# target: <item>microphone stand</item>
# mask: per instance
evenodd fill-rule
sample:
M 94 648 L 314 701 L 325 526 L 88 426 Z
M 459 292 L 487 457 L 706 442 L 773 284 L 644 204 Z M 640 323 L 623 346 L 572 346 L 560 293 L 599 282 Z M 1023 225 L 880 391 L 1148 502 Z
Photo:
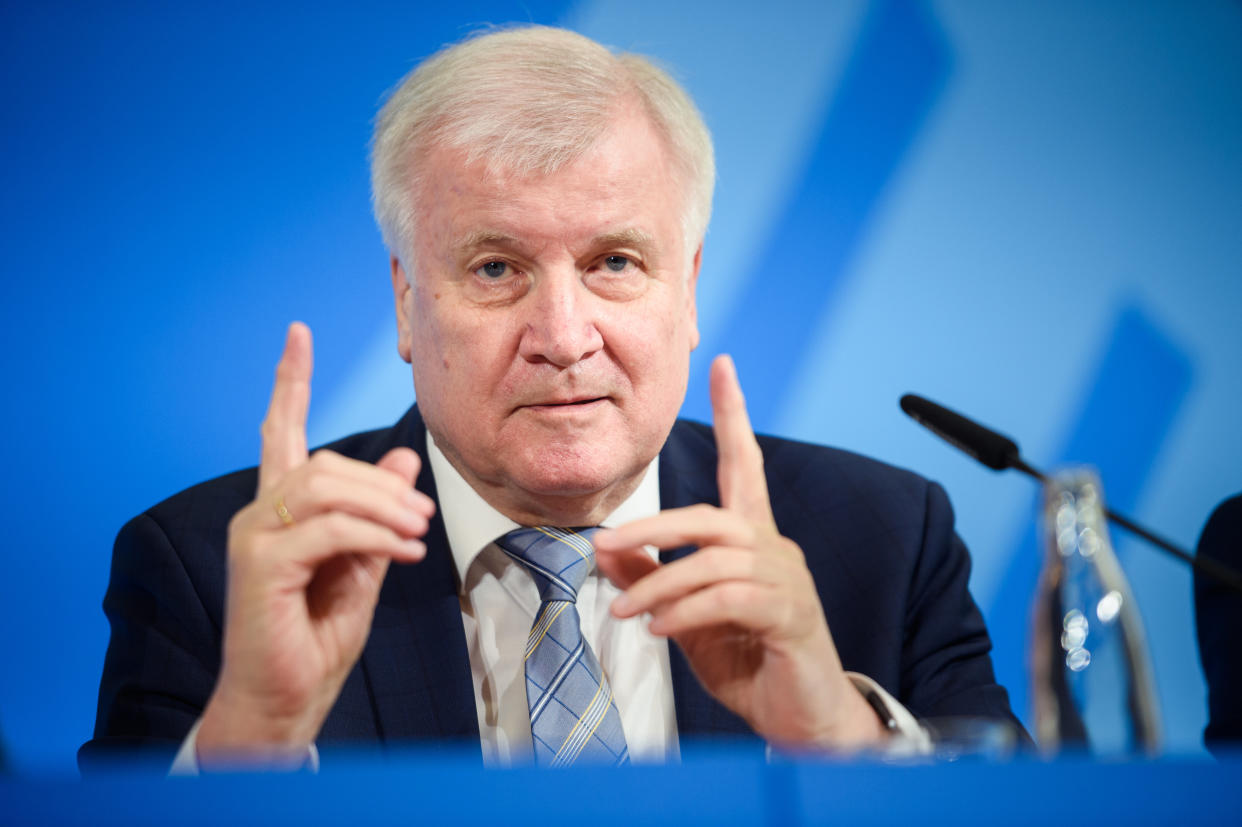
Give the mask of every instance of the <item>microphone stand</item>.
M 955 412 L 919 396 L 907 394 L 900 399 L 901 409 L 917 422 L 988 467 L 998 471 L 1012 468 L 1043 483 L 1047 481 L 1047 475 L 1033 467 L 1022 458 L 1014 441 Z M 1106 507 L 1103 512 L 1109 521 L 1189 565 L 1195 570 L 1242 595 L 1242 574 L 1210 558 L 1199 558 L 1117 512 Z

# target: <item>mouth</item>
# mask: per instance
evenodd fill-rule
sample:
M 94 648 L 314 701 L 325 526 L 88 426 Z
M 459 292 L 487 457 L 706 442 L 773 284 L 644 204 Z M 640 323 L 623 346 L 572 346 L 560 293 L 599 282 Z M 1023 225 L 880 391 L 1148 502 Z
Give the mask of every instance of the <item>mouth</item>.
M 607 401 L 609 397 L 602 396 L 598 397 L 581 397 L 559 400 L 550 400 L 521 406 L 536 412 L 552 412 L 563 411 L 568 412 L 586 410 L 602 404 Z

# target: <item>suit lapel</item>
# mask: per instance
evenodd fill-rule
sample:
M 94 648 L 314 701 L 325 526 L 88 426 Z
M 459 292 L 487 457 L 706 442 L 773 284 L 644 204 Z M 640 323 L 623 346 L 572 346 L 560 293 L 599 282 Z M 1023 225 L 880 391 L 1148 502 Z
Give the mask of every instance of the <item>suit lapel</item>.
M 675 425 L 660 456 L 660 487 L 661 509 L 677 508 L 699 503 L 719 505 L 719 496 L 716 482 L 716 453 L 714 439 L 706 426 L 679 421 Z M 679 735 L 683 737 L 756 737 L 745 721 L 727 709 L 707 692 L 694 674 L 680 647 L 669 640 L 669 657 Z M 659 553 L 661 562 L 667 563 L 690 554 L 696 549 L 692 545 Z
M 478 749 L 479 737 L 473 687 L 452 559 L 442 520 L 437 512 L 426 535 L 427 556 L 420 564 L 390 566 L 375 613 L 371 633 L 362 656 L 362 668 L 372 695 L 380 738 L 384 741 L 429 738 L 469 741 Z M 416 449 L 423 461 L 416 487 L 436 500 L 435 486 L 426 453 L 426 432 L 416 408 L 396 427 L 398 442 Z

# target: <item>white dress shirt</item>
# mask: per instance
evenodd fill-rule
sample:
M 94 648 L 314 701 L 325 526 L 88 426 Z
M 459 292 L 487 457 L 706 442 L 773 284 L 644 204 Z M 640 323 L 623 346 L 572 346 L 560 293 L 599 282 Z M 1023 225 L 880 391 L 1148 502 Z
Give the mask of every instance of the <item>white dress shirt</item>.
M 531 762 L 533 754 L 523 661 L 527 638 L 540 604 L 537 586 L 529 572 L 502 552 L 493 541 L 520 526 L 490 506 L 468 485 L 427 434 L 428 456 L 435 481 L 440 510 L 459 579 L 459 591 L 484 760 L 489 766 Z M 633 762 L 676 760 L 679 750 L 667 641 L 648 633 L 646 616 L 620 620 L 610 615 L 610 604 L 621 591 L 593 568 L 579 591 L 577 602 L 583 636 L 594 652 L 610 682 Z M 609 528 L 659 513 L 658 456 L 648 467 L 636 491 L 600 524 Z

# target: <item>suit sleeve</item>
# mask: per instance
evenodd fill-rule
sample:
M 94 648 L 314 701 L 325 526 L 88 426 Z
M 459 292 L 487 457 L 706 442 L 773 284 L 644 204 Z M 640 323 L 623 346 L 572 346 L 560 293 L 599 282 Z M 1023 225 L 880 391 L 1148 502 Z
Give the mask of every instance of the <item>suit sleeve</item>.
M 921 547 L 913 565 L 906 606 L 905 637 L 902 653 L 900 698 L 915 714 L 923 718 L 955 716 L 981 716 L 1007 719 L 1017 723 L 1011 712 L 1007 692 L 996 683 L 989 655 L 991 644 L 982 615 L 969 593 L 970 557 L 953 527 L 953 511 L 941 486 L 930 482 L 926 488 L 925 516 Z
M 110 579 L 103 606 L 112 630 L 102 675 L 94 738 L 79 751 L 79 765 L 84 772 L 112 757 L 149 759 L 166 772 L 179 746 L 203 710 L 218 675 L 220 655 L 220 605 L 210 612 L 202 596 L 203 583 L 196 584 L 163 528 L 149 512 L 127 522 L 116 538 Z

